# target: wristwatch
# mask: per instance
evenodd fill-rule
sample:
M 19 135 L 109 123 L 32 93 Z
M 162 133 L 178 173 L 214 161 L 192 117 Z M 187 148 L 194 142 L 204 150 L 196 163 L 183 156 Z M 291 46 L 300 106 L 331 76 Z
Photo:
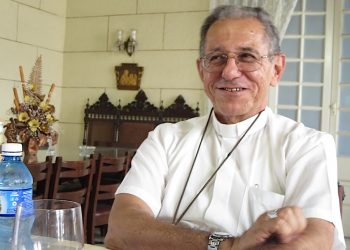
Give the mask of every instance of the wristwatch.
M 231 235 L 226 233 L 220 232 L 214 232 L 209 235 L 208 248 L 208 250 L 218 250 L 220 243 L 225 240 L 233 236 Z

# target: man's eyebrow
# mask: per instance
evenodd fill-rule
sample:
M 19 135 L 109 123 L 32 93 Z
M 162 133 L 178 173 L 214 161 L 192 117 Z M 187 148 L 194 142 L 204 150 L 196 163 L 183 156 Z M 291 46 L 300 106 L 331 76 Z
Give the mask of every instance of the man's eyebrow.
M 250 52 L 256 54 L 260 54 L 259 51 L 251 47 L 240 47 L 237 49 L 233 51 L 226 51 L 224 48 L 220 47 L 215 47 L 217 48 L 210 49 L 207 54 L 210 54 L 216 52 L 228 53 L 229 52 L 237 53 L 238 51 L 238 53 L 243 52 Z
M 252 52 L 256 54 L 259 54 L 259 52 L 255 49 L 251 47 L 239 47 L 237 51 L 242 52 Z
M 221 47 L 215 47 L 217 48 L 210 49 L 208 52 L 209 54 L 215 52 L 225 52 L 225 50 Z

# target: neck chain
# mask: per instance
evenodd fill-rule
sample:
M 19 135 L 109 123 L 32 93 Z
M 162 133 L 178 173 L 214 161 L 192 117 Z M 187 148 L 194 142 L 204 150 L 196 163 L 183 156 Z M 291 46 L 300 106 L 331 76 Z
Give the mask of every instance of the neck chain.
M 202 192 L 208 185 L 213 179 L 217 173 L 221 168 L 223 165 L 240 143 L 248 132 L 259 118 L 261 114 L 264 110 L 260 111 L 257 116 L 244 133 L 239 139 L 224 159 L 204 184 L 197 194 L 196 194 L 192 200 L 187 206 L 180 216 L 176 219 L 180 205 L 181 203 L 187 186 L 198 155 L 200 149 L 205 135 L 213 112 L 213 107 L 210 112 L 209 117 L 207 121 L 198 147 L 187 178 L 183 189 L 178 203 L 175 212 L 173 219 L 172 224 L 176 225 L 179 223 L 191 206 Z

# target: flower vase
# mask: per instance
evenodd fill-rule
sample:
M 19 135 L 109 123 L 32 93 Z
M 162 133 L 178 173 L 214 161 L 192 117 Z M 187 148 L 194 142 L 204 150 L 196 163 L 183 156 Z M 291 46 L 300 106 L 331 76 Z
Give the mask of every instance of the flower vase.
M 23 162 L 26 164 L 36 163 L 38 162 L 37 153 L 39 149 L 39 142 L 35 139 L 31 138 L 25 143 L 23 143 L 23 147 L 24 157 Z

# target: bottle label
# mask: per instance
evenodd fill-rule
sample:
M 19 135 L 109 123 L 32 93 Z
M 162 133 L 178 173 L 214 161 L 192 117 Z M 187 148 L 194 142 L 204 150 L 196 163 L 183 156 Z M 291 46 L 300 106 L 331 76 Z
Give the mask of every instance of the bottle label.
M 28 188 L 28 189 L 5 190 L 0 190 L 0 216 L 5 217 L 13 217 L 15 216 L 17 204 L 21 202 L 30 201 L 32 198 L 32 188 Z

